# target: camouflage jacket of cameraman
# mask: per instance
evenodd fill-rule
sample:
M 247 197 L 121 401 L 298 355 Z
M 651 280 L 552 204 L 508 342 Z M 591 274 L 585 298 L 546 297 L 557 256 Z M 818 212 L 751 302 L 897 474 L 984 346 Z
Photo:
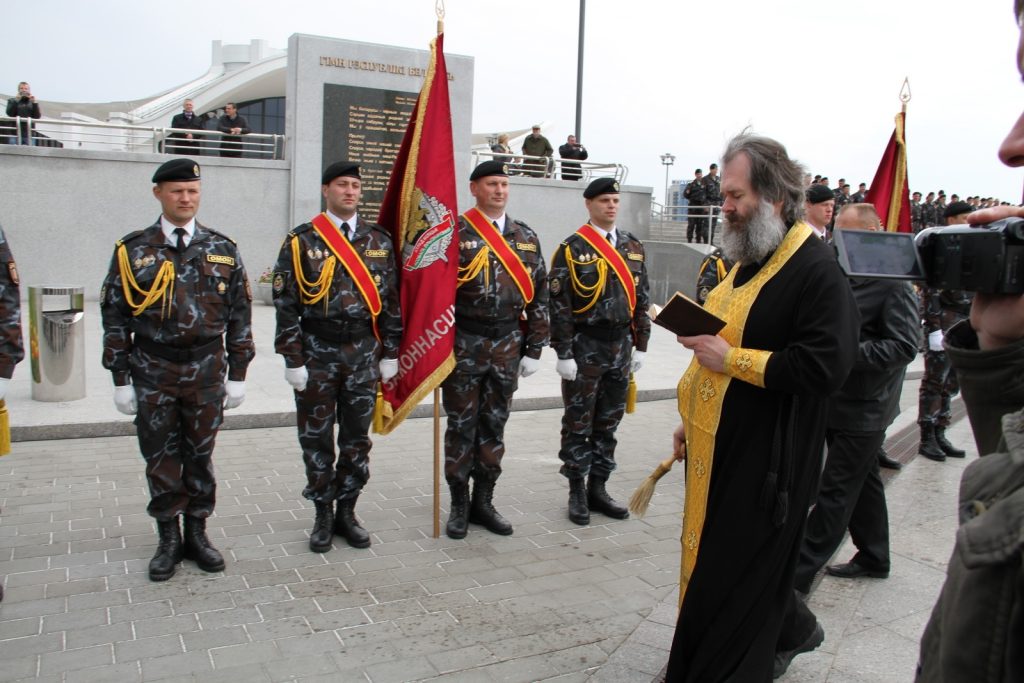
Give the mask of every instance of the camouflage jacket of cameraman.
M 174 281 L 170 282 L 163 295 L 134 316 L 132 304 L 127 299 L 116 247 L 100 296 L 103 331 L 103 366 L 112 372 L 115 386 L 129 384 L 130 372 L 129 359 L 135 337 L 143 337 L 167 346 L 188 348 L 223 335 L 227 354 L 229 380 L 244 381 L 247 368 L 255 353 L 251 327 L 251 290 L 235 241 L 196 222 L 193 235 L 184 254 L 180 258 L 175 247 L 167 244 L 159 219 L 152 226 L 130 234 L 118 242 L 126 248 L 127 265 L 139 289 L 143 291 L 160 290 L 158 275 L 169 260 L 174 266 Z M 144 297 L 128 283 L 128 288 L 135 303 L 140 304 Z
M 10 247 L 1 228 L 0 231 L 0 377 L 8 379 L 12 377 L 15 365 L 23 359 L 24 352 L 21 322 L 20 295 L 20 284 L 16 266 Z
M 972 298 L 971 294 L 962 290 L 942 290 L 924 287 L 921 292 L 921 314 L 925 335 L 935 331 L 947 331 L 958 322 L 969 317 Z
M 582 312 L 577 312 L 592 302 L 586 294 L 586 287 L 595 287 L 599 280 L 599 260 L 603 260 L 586 240 L 574 233 L 559 245 L 554 256 L 550 276 L 551 316 L 551 344 L 560 359 L 575 358 L 579 364 L 586 360 L 579 357 L 581 349 L 575 348 L 584 338 L 576 339 L 578 328 L 584 326 L 599 328 L 627 328 L 631 333 L 623 336 L 632 339 L 632 344 L 639 351 L 646 351 L 651 330 L 651 323 L 648 310 L 650 304 L 649 287 L 643 244 L 630 233 L 618 228 L 616 249 L 625 261 L 633 278 L 636 294 L 636 305 L 631 314 L 625 289 L 612 268 L 607 266 L 604 287 L 593 306 Z M 581 295 L 567 264 L 567 249 L 573 261 L 576 276 L 583 290 Z M 620 361 L 629 362 L 629 344 L 623 346 Z
M 548 313 L 548 291 L 547 272 L 537 234 L 523 222 L 513 219 L 506 213 L 505 227 L 501 237 L 516 254 L 530 273 L 534 288 L 534 295 L 530 304 L 525 304 L 519 288 L 493 252 L 489 254 L 486 265 L 473 278 L 462 283 L 457 290 L 455 308 L 457 320 L 466 319 L 490 325 L 499 324 L 519 320 L 525 316 L 525 337 L 523 341 L 523 355 L 539 360 L 543 347 L 548 344 L 550 328 Z M 468 268 L 486 244 L 474 228 L 460 215 L 458 236 L 460 270 Z
M 336 260 L 329 293 L 313 305 L 304 303 L 297 282 L 293 253 L 293 242 L 297 248 L 304 281 L 315 282 L 321 278 L 327 259 L 334 254 L 310 222 L 306 222 L 291 231 L 284 241 L 274 270 L 273 289 L 278 322 L 275 350 L 284 357 L 287 367 L 299 367 L 305 365 L 301 319 L 328 321 L 335 324 L 362 326 L 372 329 L 372 315 L 360 291 L 342 263 Z M 385 358 L 398 358 L 402 330 L 395 256 L 391 237 L 383 227 L 358 218 L 352 245 L 366 266 L 380 294 L 382 307 L 376 321 Z M 318 293 L 320 288 L 315 288 L 312 294 Z

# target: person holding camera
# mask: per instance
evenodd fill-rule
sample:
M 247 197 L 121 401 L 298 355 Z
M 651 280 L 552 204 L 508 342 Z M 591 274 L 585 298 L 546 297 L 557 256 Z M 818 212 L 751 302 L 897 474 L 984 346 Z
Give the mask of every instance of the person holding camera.
M 7 117 L 17 117 L 27 119 L 41 119 L 41 112 L 40 107 L 27 82 L 19 82 L 18 87 L 18 95 L 7 100 L 6 113 Z M 18 144 L 30 146 L 34 144 L 29 123 L 28 121 L 20 121 L 16 131 L 13 125 L 7 129 L 13 135 L 7 139 L 9 144 L 18 145 Z
M 1024 296 L 975 293 L 968 319 L 953 326 L 944 337 L 944 346 L 957 373 L 980 458 L 965 469 L 960 488 L 959 510 L 961 523 L 944 584 L 923 635 L 916 679 L 919 683 L 939 681 L 943 683 L 1013 681 L 1024 680 L 1024 587 L 1022 571 L 1024 564 L 1024 442 L 1024 395 L 1019 378 L 1024 367 Z M 1000 147 L 999 158 L 1009 167 L 1024 167 L 1024 114 L 1021 115 Z M 1000 206 L 971 213 L 966 220 L 974 226 L 1006 218 L 1024 218 L 1023 207 Z M 1014 14 L 1021 31 L 1017 50 L 1018 70 L 1024 76 L 1024 0 L 1014 0 Z
M 583 145 L 578 143 L 575 135 L 568 135 L 567 142 L 559 147 L 559 151 L 560 157 L 564 160 L 586 160 L 589 154 Z M 563 161 L 561 177 L 565 180 L 579 180 L 582 176 L 580 164 L 572 161 Z

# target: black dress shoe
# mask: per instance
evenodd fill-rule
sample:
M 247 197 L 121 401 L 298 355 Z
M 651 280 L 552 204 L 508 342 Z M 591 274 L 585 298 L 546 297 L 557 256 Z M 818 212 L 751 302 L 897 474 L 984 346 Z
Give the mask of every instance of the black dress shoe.
M 776 652 L 773 669 L 773 679 L 777 679 L 783 675 L 794 658 L 798 655 L 802 653 L 808 652 L 818 647 L 824 641 L 824 632 L 820 623 L 816 622 L 814 630 L 810 636 L 802 643 L 792 650 Z
M 886 453 L 884 449 L 879 449 L 877 456 L 879 466 L 883 468 L 898 470 L 902 470 L 902 463 L 892 458 Z
M 849 579 L 864 577 L 877 578 L 884 579 L 889 577 L 889 569 L 881 570 L 869 568 L 862 565 L 855 561 L 851 561 L 847 563 L 832 565 L 826 567 L 826 573 L 832 576 Z

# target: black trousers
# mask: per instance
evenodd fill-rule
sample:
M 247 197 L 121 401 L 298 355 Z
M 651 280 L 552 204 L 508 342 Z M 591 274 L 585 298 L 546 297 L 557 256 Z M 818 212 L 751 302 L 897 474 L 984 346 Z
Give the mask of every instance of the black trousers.
M 807 593 L 815 575 L 829 560 L 841 543 L 847 527 L 858 550 L 853 559 L 863 566 L 885 571 L 890 568 L 887 508 L 876 455 L 884 440 L 884 431 L 865 432 L 829 429 L 825 432 L 828 452 L 815 505 L 808 518 L 797 567 L 794 585 L 799 592 Z M 776 648 L 780 651 L 793 649 L 807 639 L 813 631 L 816 619 L 800 598 L 794 593 L 788 604 Z

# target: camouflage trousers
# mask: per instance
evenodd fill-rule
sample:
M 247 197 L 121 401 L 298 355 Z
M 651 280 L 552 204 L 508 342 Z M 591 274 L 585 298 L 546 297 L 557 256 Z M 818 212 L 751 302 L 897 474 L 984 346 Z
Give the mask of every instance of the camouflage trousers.
M 919 424 L 933 424 L 941 428 L 949 427 L 951 416 L 951 400 L 959 391 L 958 379 L 945 352 L 928 350 L 924 354 L 924 371 L 919 390 Z
M 467 484 L 470 477 L 494 481 L 501 475 L 501 462 L 504 451 L 504 430 L 509 414 L 512 397 L 518 386 L 521 334 L 518 330 L 498 340 L 466 333 L 459 330 L 456 335 L 455 347 L 456 367 L 442 384 L 442 402 L 448 418 L 445 436 L 445 476 L 449 484 Z
M 159 521 L 168 521 L 181 514 L 202 518 L 209 517 L 214 511 L 216 483 L 212 459 L 216 436 L 223 420 L 223 380 L 226 369 L 223 350 L 198 361 L 179 363 L 152 356 L 135 347 L 130 360 L 133 382 L 138 402 L 138 410 L 135 420 L 139 447 L 146 464 L 146 475 L 151 497 L 147 512 Z
M 371 335 L 352 343 L 334 343 L 305 333 L 304 344 L 308 381 L 304 392 L 295 392 L 298 434 L 307 476 L 307 484 L 303 491 L 303 497 L 316 501 L 344 500 L 358 496 L 369 479 L 369 454 L 372 444 L 369 433 L 375 407 L 376 389 L 379 378 L 378 360 L 380 353 L 378 341 Z M 337 458 L 334 446 L 334 432 L 337 424 Z
M 563 380 L 561 386 L 565 409 L 562 420 L 560 458 L 563 463 L 560 473 L 570 479 L 584 478 L 590 474 L 607 479 L 616 467 L 614 456 L 616 444 L 615 432 L 624 414 L 629 375 L 628 367 L 606 367 L 591 365 L 579 365 L 576 379 L 571 382 Z

